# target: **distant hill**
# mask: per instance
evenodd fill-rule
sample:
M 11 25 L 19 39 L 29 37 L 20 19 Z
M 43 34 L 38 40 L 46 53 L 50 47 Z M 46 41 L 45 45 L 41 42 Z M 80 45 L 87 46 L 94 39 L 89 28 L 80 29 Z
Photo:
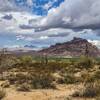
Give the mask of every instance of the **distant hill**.
M 0 50 L 0 54 L 14 55 L 18 56 L 31 55 L 33 56 L 34 55 L 37 53 L 36 51 L 29 48 L 24 48 L 26 47 L 22 48 L 4 48 Z
M 94 45 L 90 43 L 85 39 L 74 37 L 73 40 L 63 43 L 58 43 L 49 47 L 49 48 L 44 49 L 38 52 L 41 54 L 53 55 L 62 56 L 77 57 L 84 55 L 86 55 L 94 57 L 98 57 L 99 56 L 100 58 L 100 50 Z

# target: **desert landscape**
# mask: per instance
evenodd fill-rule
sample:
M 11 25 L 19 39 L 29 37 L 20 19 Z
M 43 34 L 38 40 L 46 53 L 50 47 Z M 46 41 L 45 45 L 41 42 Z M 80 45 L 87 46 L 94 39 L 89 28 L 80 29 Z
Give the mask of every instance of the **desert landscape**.
M 100 100 L 100 0 L 0 0 L 0 100 Z
M 21 55 L 17 53 L 17 56 L 15 53 L 7 51 L 1 51 L 0 60 L 0 99 L 3 100 L 99 100 L 100 98 L 100 66 L 99 49 L 95 46 L 88 42 L 87 40 L 79 38 L 74 38 L 72 41 L 68 42 L 42 50 L 35 52 L 32 57 L 29 52 L 25 54 L 25 52 Z M 68 59 L 67 52 L 68 54 L 67 48 L 70 49 L 69 57 Z M 63 56 L 63 51 L 67 55 Z M 79 57 L 77 56 L 75 55 L 79 55 Z M 62 51 L 59 50 L 62 49 Z M 56 52 L 55 50 L 56 47 Z M 76 50 L 74 49 L 77 48 Z M 21 50 L 20 53 L 22 52 Z

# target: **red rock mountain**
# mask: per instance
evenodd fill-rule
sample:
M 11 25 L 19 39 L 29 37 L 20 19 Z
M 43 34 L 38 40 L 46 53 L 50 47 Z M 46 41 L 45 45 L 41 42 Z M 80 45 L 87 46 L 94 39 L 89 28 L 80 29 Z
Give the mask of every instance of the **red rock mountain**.
M 44 49 L 38 52 L 41 54 L 54 55 L 61 56 L 65 56 L 78 57 L 84 55 L 86 55 L 94 57 L 98 57 L 99 56 L 100 58 L 100 52 L 98 48 L 94 45 L 90 43 L 85 39 L 74 37 L 73 40 L 63 43 L 58 43 L 55 45 L 53 45 L 48 48 Z

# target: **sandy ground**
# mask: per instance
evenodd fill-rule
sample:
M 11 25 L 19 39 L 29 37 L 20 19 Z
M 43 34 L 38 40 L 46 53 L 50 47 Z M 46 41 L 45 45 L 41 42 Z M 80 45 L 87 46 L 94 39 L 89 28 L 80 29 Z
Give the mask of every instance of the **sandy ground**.
M 7 95 L 6 96 L 3 100 L 95 100 L 93 99 L 87 99 L 75 98 L 67 99 L 71 97 L 69 96 L 74 92 L 77 87 L 78 86 L 68 85 L 59 85 L 58 84 L 57 89 L 53 90 L 54 89 L 41 89 L 33 90 L 30 92 L 22 92 L 16 91 L 16 89 L 14 87 L 6 88 Z
M 16 89 L 14 87 L 6 89 L 7 94 L 5 98 L 3 99 L 6 100 L 64 100 L 65 98 L 65 97 L 69 96 L 71 92 L 69 92 L 73 90 L 70 89 L 70 86 L 64 87 L 66 86 L 58 86 L 58 89 L 52 90 L 54 89 L 41 89 L 33 90 L 30 92 L 20 92 L 16 91 Z M 69 91 L 66 91 L 67 90 Z

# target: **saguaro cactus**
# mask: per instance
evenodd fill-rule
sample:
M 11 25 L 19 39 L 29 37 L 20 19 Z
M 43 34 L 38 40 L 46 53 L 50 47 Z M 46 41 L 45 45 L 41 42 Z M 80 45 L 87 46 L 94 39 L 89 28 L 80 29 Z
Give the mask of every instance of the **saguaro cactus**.
M 85 52 L 85 56 L 88 57 L 89 55 L 88 45 L 86 44 Z
M 46 53 L 42 54 L 44 55 L 44 63 L 47 64 L 48 64 L 48 57 Z

